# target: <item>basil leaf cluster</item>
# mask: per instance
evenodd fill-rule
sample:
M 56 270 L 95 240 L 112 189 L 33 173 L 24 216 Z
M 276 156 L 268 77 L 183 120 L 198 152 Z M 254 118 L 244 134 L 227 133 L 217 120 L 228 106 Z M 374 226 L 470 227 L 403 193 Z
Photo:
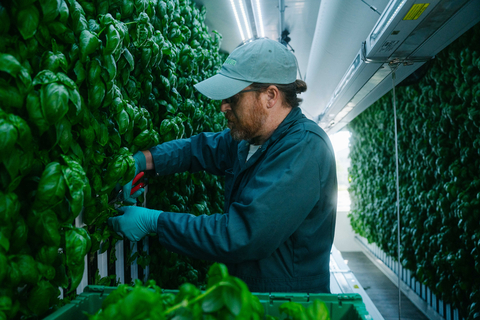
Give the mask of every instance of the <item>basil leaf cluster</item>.
M 117 213 L 109 203 L 116 195 L 118 186 L 133 179 L 135 167 L 132 155 L 162 142 L 189 137 L 202 131 L 219 131 L 226 127 L 225 119 L 218 115 L 219 105 L 196 92 L 193 85 L 215 74 L 220 67 L 225 55 L 219 52 L 221 37 L 217 32 L 209 33 L 205 24 L 206 11 L 188 0 L 118 0 L 102 1 L 72 0 L 23 0 L 0 3 L 0 197 L 0 318 L 42 317 L 64 302 L 58 300 L 60 287 L 67 298 L 72 296 L 83 275 L 85 256 L 93 257 L 97 251 L 102 252 L 114 247 L 119 238 L 107 225 L 106 220 Z M 166 199 L 151 201 L 153 206 L 169 201 L 169 206 L 160 209 L 180 208 L 185 212 L 221 212 L 222 181 L 210 176 L 170 176 L 173 185 L 181 185 L 182 190 L 167 190 L 162 179 L 153 179 L 150 183 L 152 190 Z M 178 279 L 190 279 L 205 283 L 208 262 L 192 262 L 166 251 L 169 269 L 178 262 L 189 266 Z M 148 256 L 143 252 L 137 253 L 139 263 L 145 268 L 162 248 L 157 248 Z M 115 277 L 99 279 L 92 274 L 89 283 L 115 284 Z M 84 226 L 74 226 L 81 212 Z M 115 250 L 111 250 L 109 264 L 115 261 Z M 208 187 L 199 183 L 200 179 L 208 180 Z M 97 267 L 91 262 L 92 273 Z

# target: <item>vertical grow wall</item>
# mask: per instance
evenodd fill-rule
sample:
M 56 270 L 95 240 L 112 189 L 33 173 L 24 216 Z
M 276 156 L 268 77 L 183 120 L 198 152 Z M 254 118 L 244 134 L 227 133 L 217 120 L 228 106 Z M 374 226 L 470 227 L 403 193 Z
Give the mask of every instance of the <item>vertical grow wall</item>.
M 480 315 L 480 203 L 480 26 L 476 25 L 440 53 L 433 61 L 426 75 L 419 83 L 408 86 L 399 85 L 397 92 L 398 125 L 401 233 L 401 262 L 404 267 L 413 271 L 413 276 L 426 285 L 441 299 L 459 309 L 463 317 L 472 319 Z M 396 195 L 395 184 L 395 148 L 392 95 L 391 91 L 348 125 L 352 133 L 351 142 L 350 192 L 352 198 L 351 223 L 355 232 L 375 243 L 384 251 L 396 259 L 397 245 Z

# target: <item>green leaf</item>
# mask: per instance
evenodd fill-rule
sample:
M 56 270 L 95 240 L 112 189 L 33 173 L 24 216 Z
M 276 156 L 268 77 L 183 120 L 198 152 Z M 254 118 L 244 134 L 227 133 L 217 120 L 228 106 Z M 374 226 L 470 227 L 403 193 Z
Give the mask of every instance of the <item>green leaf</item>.
M 242 298 L 241 294 L 239 290 L 233 286 L 226 286 L 222 287 L 222 296 L 224 303 L 224 304 L 230 311 L 234 316 L 238 316 L 239 315 L 242 308 Z
M 101 105 L 105 97 L 106 89 L 105 85 L 103 81 L 99 79 L 99 80 L 95 82 L 96 83 L 88 87 L 88 104 L 91 109 L 94 110 L 98 109 Z
M 218 263 L 214 263 L 210 268 L 208 272 L 208 281 L 207 288 L 209 288 L 218 283 L 229 276 L 227 267 L 223 264 Z
M 12 218 L 19 214 L 20 204 L 18 200 L 18 196 L 14 193 L 4 193 L 0 191 L 0 221 L 2 222 L 1 226 L 9 223 Z
M 47 26 L 50 33 L 50 34 L 54 35 L 59 36 L 63 34 L 69 30 L 65 24 L 59 21 L 56 21 L 49 23 Z M 73 40 L 73 43 L 75 43 L 75 40 Z M 72 35 L 73 37 L 73 33 L 72 31 Z M 69 41 L 70 43 L 72 42 L 70 41 Z M 61 39 L 64 40 L 66 39 Z
M 109 77 L 106 81 L 111 81 L 115 79 L 117 74 L 117 68 L 115 60 L 113 56 L 114 55 L 104 55 L 103 60 L 104 58 L 104 66 L 106 69 L 108 73 Z
M 35 197 L 34 208 L 42 210 L 48 209 L 53 207 L 57 204 L 62 201 L 65 195 L 66 190 L 66 186 L 62 171 L 62 166 L 57 162 L 52 162 L 48 164 L 43 172 L 38 185 L 37 192 Z
M 40 95 L 36 91 L 32 91 L 27 97 L 27 110 L 29 115 L 29 119 L 37 126 L 40 132 L 40 135 L 44 133 L 50 126 L 43 114 L 40 99 Z
M 41 68 L 43 69 L 47 69 L 55 73 L 59 71 L 60 67 L 64 72 L 67 72 L 68 64 L 66 58 L 64 54 L 60 52 L 45 51 L 41 59 Z M 54 40 L 51 41 L 54 43 Z
M 0 118 L 0 150 L 3 150 L 0 154 L 0 162 L 2 162 L 11 154 L 13 150 L 18 137 L 18 132 L 14 125 L 9 122 L 8 120 Z
M 122 135 L 127 132 L 129 125 L 129 117 L 127 112 L 126 112 L 124 108 L 120 113 L 116 114 L 115 116 L 118 126 L 119 129 L 118 130 L 121 135 Z
M 301 320 L 305 319 L 305 308 L 301 304 L 294 302 L 287 302 L 282 304 L 279 308 L 280 313 L 284 313 L 292 319 L 295 320 Z
M 39 24 L 40 14 L 38 10 L 34 5 L 31 5 L 21 10 L 17 13 L 16 20 L 17 27 L 21 34 L 24 39 L 29 39 L 35 35 Z
M 95 52 L 98 47 L 100 46 L 101 42 L 96 35 L 87 30 L 83 30 L 81 33 L 79 42 L 81 58 L 82 61 L 85 61 L 87 56 Z
M 22 216 L 19 216 L 16 220 L 13 225 L 13 230 L 12 234 L 10 238 L 10 253 L 18 253 L 21 249 L 22 251 L 23 247 L 27 241 L 28 233 L 28 228 Z
M 42 7 L 43 17 L 42 21 L 45 22 L 53 21 L 58 15 L 59 13 L 59 9 L 61 4 L 59 0 L 39 0 L 41 7 Z
M 103 52 L 104 55 L 109 55 L 113 53 L 117 48 L 119 45 L 121 41 L 120 36 L 113 24 L 110 24 L 108 27 L 106 37 L 107 42 Z
M 27 222 L 30 228 L 32 228 L 37 236 L 41 237 L 44 243 L 50 246 L 54 246 L 59 247 L 61 238 L 59 232 L 60 226 L 56 214 L 51 210 L 37 211 L 39 210 L 32 210 L 27 219 Z
M 42 113 L 50 125 L 56 124 L 68 111 L 68 103 L 69 95 L 68 91 L 64 85 L 56 83 L 52 83 L 43 86 L 40 92 L 40 98 L 42 109 Z
M 59 72 L 58 71 L 57 76 L 59 81 L 70 89 L 76 89 L 77 87 L 74 81 L 68 77 L 65 73 Z
M 18 132 L 18 138 L 16 143 L 21 146 L 24 150 L 31 150 L 32 148 L 31 144 L 32 140 L 32 136 L 30 128 L 26 122 L 25 120 L 18 116 L 13 114 L 9 114 L 7 119 L 11 122 L 10 123 L 14 125 Z
M 59 248 L 55 246 L 51 246 L 43 245 L 35 256 L 35 260 L 42 263 L 46 265 L 52 265 L 58 254 L 58 250 Z
M 66 254 L 66 264 L 69 271 L 69 276 L 72 281 L 70 291 L 74 290 L 78 285 L 83 277 L 84 265 L 84 258 L 90 249 L 91 245 L 90 237 L 85 229 L 81 228 L 75 228 L 71 227 L 73 228 L 68 228 L 65 232 Z
M 134 59 L 131 53 L 130 52 L 126 47 L 123 52 L 123 55 L 127 61 L 130 67 L 129 70 L 130 72 L 134 70 L 135 66 L 134 61 Z
M 205 313 L 212 313 L 220 310 L 224 305 L 224 301 L 222 298 L 222 289 L 221 291 L 219 287 L 208 294 L 202 301 L 202 308 Z
M 42 70 L 37 74 L 33 80 L 32 86 L 39 85 L 39 84 L 43 85 L 56 82 L 60 80 L 59 79 L 55 73 L 49 70 Z
M 4 252 L 8 252 L 10 247 L 10 243 L 8 238 L 0 231 L 0 257 L 0 259 L 3 254 L 1 252 L 2 252 L 1 248 L 3 248 Z
M 16 148 L 12 148 L 14 149 L 9 153 L 7 158 L 4 161 L 4 163 L 5 167 L 10 175 L 11 179 L 14 180 L 17 176 L 19 172 L 21 160 L 20 157 L 22 154 L 22 152 Z
M 82 167 L 82 174 L 69 167 L 63 167 L 63 174 L 69 190 L 69 197 L 68 197 L 73 215 L 75 218 L 80 213 L 84 204 L 84 189 L 86 181 L 85 174 Z M 79 166 L 77 163 L 77 167 Z
M 28 296 L 27 305 L 29 309 L 32 313 L 40 316 L 46 313 L 55 300 L 59 294 L 59 289 L 54 287 L 49 281 L 41 280 L 43 281 L 38 282 L 36 286 L 30 291 Z
M 9 31 L 10 25 L 10 17 L 5 7 L 0 4 L 0 35 L 5 34 Z
M 3 71 L 8 73 L 14 77 L 16 77 L 19 72 L 23 69 L 23 67 L 18 61 L 15 57 L 9 54 L 0 53 L 0 71 Z
M 72 144 L 73 137 L 71 131 L 71 126 L 70 121 L 68 121 L 64 116 L 56 125 L 57 140 L 56 143 L 58 143 L 64 153 L 67 153 L 70 148 Z
M 329 311 L 326 304 L 323 301 L 319 300 L 314 300 L 311 305 L 307 307 L 306 314 L 306 315 L 308 319 L 317 320 L 330 320 Z
M 66 23 L 68 19 L 69 15 L 69 10 L 67 4 L 65 0 L 60 0 L 59 6 L 58 9 L 60 16 L 59 20 L 64 23 Z
M 7 108 L 7 107 L 18 108 L 18 109 L 23 107 L 23 105 L 24 97 L 16 86 L 12 86 L 8 84 L 6 80 L 0 78 L 0 101 L 2 101 L 2 107 Z
M 8 264 L 6 256 L 1 252 L 0 253 L 0 281 L 2 284 L 7 274 L 8 266 Z M 0 236 L 1 238 L 1 234 Z
M 21 283 L 32 284 L 36 284 L 40 279 L 39 274 L 36 263 L 32 256 L 24 254 L 14 256 L 12 260 L 16 263 L 20 272 L 22 278 Z
M 110 185 L 114 184 L 121 179 L 122 179 L 128 168 L 128 164 L 124 162 L 123 156 L 118 156 L 114 158 L 114 161 L 109 162 L 106 172 L 105 176 L 105 180 L 106 184 Z
M 77 80 L 75 81 L 76 85 L 80 87 L 83 82 L 86 78 L 86 72 L 84 67 L 82 63 L 78 60 L 75 65 L 74 70 L 75 76 L 76 74 Z

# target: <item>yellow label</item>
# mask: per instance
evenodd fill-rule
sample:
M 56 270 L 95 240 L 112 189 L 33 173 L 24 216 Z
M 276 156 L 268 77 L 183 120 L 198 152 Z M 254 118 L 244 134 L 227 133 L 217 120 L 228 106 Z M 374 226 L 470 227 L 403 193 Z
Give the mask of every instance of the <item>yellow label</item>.
M 403 19 L 404 20 L 417 20 L 426 9 L 429 5 L 429 3 L 424 3 L 420 4 L 414 4 L 410 10 L 408 12 Z

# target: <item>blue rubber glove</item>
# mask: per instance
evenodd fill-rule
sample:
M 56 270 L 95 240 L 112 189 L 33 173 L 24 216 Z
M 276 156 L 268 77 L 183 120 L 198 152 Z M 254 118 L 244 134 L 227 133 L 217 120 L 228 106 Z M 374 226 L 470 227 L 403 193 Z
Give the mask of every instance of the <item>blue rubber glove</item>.
M 131 204 L 135 204 L 136 202 L 136 198 L 141 195 L 144 191 L 144 189 L 142 188 L 138 190 L 138 191 L 131 195 L 130 194 L 131 192 L 133 179 L 123 186 L 123 196 L 124 200 L 123 201 Z M 138 151 L 133 157 L 135 161 L 135 168 L 136 168 L 134 177 L 140 173 L 141 172 L 146 170 L 146 159 L 143 153 L 144 152 Z
M 150 233 L 157 233 L 157 226 L 158 218 L 162 212 L 162 211 L 153 210 L 142 207 L 132 206 L 125 206 L 117 209 L 119 211 L 123 213 L 123 215 L 111 218 L 108 219 L 108 224 L 113 227 L 114 231 L 121 234 L 129 239 L 130 241 L 137 242 Z

